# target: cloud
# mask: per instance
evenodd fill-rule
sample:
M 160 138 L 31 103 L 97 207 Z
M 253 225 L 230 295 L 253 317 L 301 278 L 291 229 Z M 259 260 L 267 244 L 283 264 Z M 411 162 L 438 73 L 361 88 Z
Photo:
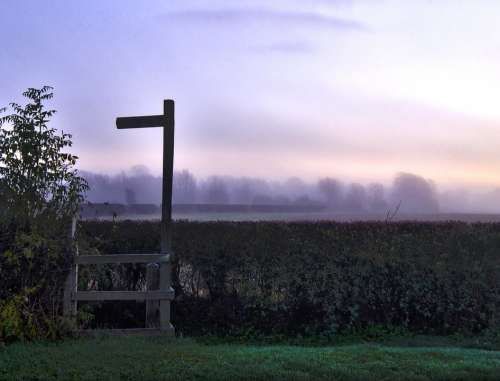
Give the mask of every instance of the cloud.
M 289 23 L 306 26 L 313 26 L 329 28 L 341 30 L 350 30 L 361 31 L 366 30 L 365 25 L 353 20 L 335 17 L 312 12 L 293 12 L 289 11 L 264 9 L 223 9 L 215 10 L 202 9 L 198 10 L 191 10 L 172 12 L 162 15 L 171 20 L 190 22 L 217 23 L 220 24 L 254 22 Z

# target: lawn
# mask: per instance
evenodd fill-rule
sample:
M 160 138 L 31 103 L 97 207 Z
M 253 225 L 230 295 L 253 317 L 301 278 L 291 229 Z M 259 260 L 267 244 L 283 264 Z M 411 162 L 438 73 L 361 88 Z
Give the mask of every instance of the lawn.
M 100 338 L 67 340 L 57 343 L 14 344 L 0 349 L 0 380 L 399 380 L 500 380 L 500 351 L 440 346 L 413 347 L 363 343 L 324 347 L 278 345 L 205 344 L 189 339 L 149 338 L 144 337 L 104 337 Z

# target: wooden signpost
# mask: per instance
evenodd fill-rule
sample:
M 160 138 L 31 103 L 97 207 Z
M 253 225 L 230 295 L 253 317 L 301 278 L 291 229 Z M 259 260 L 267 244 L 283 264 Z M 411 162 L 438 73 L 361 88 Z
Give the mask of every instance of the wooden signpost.
M 120 117 L 116 119 L 116 125 L 118 129 L 144 128 L 151 127 L 163 127 L 163 172 L 162 195 L 161 243 L 161 252 L 168 255 L 171 251 L 171 226 L 172 194 L 173 165 L 174 145 L 174 100 L 164 100 L 164 113 L 162 115 L 127 117 Z
M 159 304 L 159 328 L 161 333 L 174 334 L 174 328 L 170 321 L 170 302 L 174 297 L 174 291 L 171 287 L 172 234 L 171 227 L 172 197 L 173 164 L 174 146 L 174 100 L 164 100 L 163 115 L 124 117 L 116 118 L 116 125 L 118 129 L 157 127 L 163 127 L 163 173 L 162 196 L 161 239 L 160 254 L 124 254 L 102 255 L 88 255 L 80 256 L 75 252 L 73 264 L 67 280 L 64 296 L 64 311 L 67 316 L 76 316 L 78 301 L 136 300 Z M 101 264 L 107 263 L 138 263 L 159 264 L 159 290 L 133 291 L 78 291 L 78 265 Z M 118 333 L 134 332 L 139 333 L 154 333 L 158 330 L 151 329 L 150 323 L 146 329 L 122 330 Z

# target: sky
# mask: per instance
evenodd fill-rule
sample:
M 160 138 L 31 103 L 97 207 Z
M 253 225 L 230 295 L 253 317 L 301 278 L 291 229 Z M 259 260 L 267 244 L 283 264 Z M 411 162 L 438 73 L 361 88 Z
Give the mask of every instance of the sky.
M 0 16 L 0 105 L 22 101 L 21 92 L 28 87 L 54 86 L 55 97 L 50 105 L 58 110 L 52 126 L 73 134 L 74 152 L 79 155 L 80 169 L 112 174 L 139 164 L 147 166 L 155 174 L 161 173 L 161 129 L 117 130 L 114 123 L 117 116 L 160 114 L 163 99 L 170 98 L 176 101 L 175 169 L 189 169 L 197 176 L 219 175 L 248 176 L 282 180 L 294 175 L 310 181 L 327 176 L 362 182 L 376 181 L 389 182 L 399 171 L 415 173 L 433 180 L 444 188 L 463 187 L 488 190 L 500 186 L 500 24 L 500 1 L 384 0 L 167 1 L 91 0 L 83 1 L 2 0 Z

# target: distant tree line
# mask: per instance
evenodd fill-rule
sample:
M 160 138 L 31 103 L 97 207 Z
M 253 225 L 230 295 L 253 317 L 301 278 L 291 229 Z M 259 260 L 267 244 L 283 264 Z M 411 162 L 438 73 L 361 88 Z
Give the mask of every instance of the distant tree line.
M 295 176 L 284 181 L 271 181 L 258 178 L 222 176 L 212 176 L 205 178 L 197 178 L 188 170 L 174 171 L 173 186 L 173 204 L 235 204 L 258 205 L 325 205 L 330 211 L 349 213 L 384 213 L 400 204 L 401 211 L 407 213 L 436 213 L 440 210 L 436 188 L 433 182 L 416 175 L 407 173 L 398 173 L 389 187 L 379 183 L 362 184 L 358 183 L 345 183 L 338 179 L 331 177 L 320 178 L 316 183 L 307 183 Z M 145 166 L 137 166 L 126 172 L 113 176 L 85 172 L 84 175 L 90 186 L 87 198 L 93 202 L 125 203 L 130 205 L 141 203 L 159 204 L 161 197 L 161 178 L 150 174 Z

